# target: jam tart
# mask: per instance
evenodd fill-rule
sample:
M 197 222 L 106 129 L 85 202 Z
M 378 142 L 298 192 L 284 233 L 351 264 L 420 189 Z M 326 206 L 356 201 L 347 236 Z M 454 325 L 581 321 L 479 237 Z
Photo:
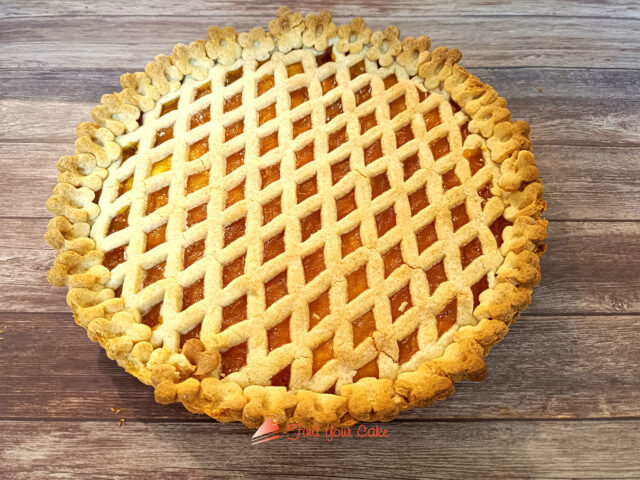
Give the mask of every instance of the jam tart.
M 45 238 L 59 253 L 47 277 L 52 285 L 68 287 L 68 301 L 77 322 L 121 366 L 154 389 L 158 403 L 182 402 L 189 411 L 257 428 L 267 417 L 280 423 L 351 425 L 359 421 L 389 421 L 405 410 L 446 398 L 454 391 L 454 381 L 483 379 L 487 371 L 483 359 L 531 301 L 532 288 L 540 281 L 539 259 L 545 248 L 547 222 L 540 217 L 546 206 L 525 123 L 511 121 L 505 99 L 457 64 L 461 52 L 441 47 L 430 50 L 429 37 L 401 39 L 395 25 L 373 33 L 359 17 L 338 28 L 327 11 L 305 17 L 282 6 L 268 26 L 237 34 L 232 27 L 210 27 L 207 39 L 176 46 L 170 56 L 159 55 L 140 72 L 121 76 L 122 92 L 106 95 L 91 112 L 95 123 L 79 124 L 74 155 L 60 158 L 58 183 L 46 205 L 53 214 Z

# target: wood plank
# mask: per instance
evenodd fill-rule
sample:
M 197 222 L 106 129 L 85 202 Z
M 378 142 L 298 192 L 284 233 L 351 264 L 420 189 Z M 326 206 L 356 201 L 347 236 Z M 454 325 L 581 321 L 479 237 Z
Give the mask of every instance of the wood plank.
M 632 0 L 618 1 L 558 1 L 551 3 L 544 0 L 535 0 L 515 5 L 513 1 L 505 0 L 473 0 L 466 2 L 442 2 L 428 3 L 415 0 L 399 0 L 392 3 L 382 0 L 368 0 L 366 12 L 355 11 L 353 2 L 344 2 L 328 5 L 326 1 L 306 0 L 296 3 L 295 9 L 305 14 L 327 8 L 336 16 L 365 15 L 369 17 L 409 16 L 425 18 L 444 15 L 463 16 L 550 16 L 611 17 L 640 18 L 640 13 L 637 3 Z M 0 17 L 39 16 L 62 16 L 127 15 L 139 17 L 156 16 L 185 15 L 185 7 L 168 0 L 160 0 L 147 4 L 131 3 L 124 0 L 111 1 L 106 4 L 82 3 L 67 0 L 48 4 L 35 0 L 23 0 L 17 4 L 0 6 Z M 223 11 L 225 15 L 244 17 L 247 13 L 246 6 L 240 3 L 224 1 L 196 0 L 188 4 L 194 16 L 213 11 Z M 271 19 L 282 0 L 258 2 L 251 6 L 250 15 L 261 16 Z
M 640 80 L 640 71 L 609 69 L 598 70 L 545 68 L 472 68 L 471 71 L 484 81 L 493 85 L 500 94 L 508 99 L 513 118 L 525 118 L 532 126 L 532 138 L 536 147 L 543 144 L 564 145 L 580 145 L 585 144 L 601 146 L 628 145 L 640 146 L 640 100 L 637 94 L 637 84 Z M 0 69 L 0 80 L 11 93 L 11 97 L 0 98 L 0 141 L 63 142 L 72 145 L 75 126 L 82 121 L 90 121 L 89 110 L 100 101 L 101 95 L 119 89 L 118 78 L 127 68 L 117 69 L 101 69 L 96 71 L 85 69 L 61 69 L 45 70 L 38 68 Z M 46 101 L 42 96 L 42 90 L 49 92 Z
M 352 429 L 352 437 L 335 439 L 329 443 L 326 437 L 291 440 L 283 437 L 258 446 L 250 446 L 251 431 L 242 426 L 208 423 L 126 423 L 119 429 L 115 422 L 31 422 L 10 421 L 2 423 L 4 447 L 0 454 L 6 480 L 29 478 L 107 478 L 111 479 L 146 478 L 198 479 L 203 478 L 298 478 L 302 469 L 304 477 L 317 478 L 424 478 L 425 472 L 433 479 L 483 478 L 636 478 L 639 468 L 640 430 L 636 421 L 486 422 L 449 423 L 445 422 L 396 422 L 379 426 L 388 430 L 388 438 L 357 438 L 357 428 Z
M 453 397 L 428 409 L 416 409 L 402 414 L 401 418 L 418 420 L 469 419 L 535 419 L 572 418 L 640 417 L 640 379 L 636 373 L 640 365 L 640 333 L 636 327 L 640 317 L 618 316 L 592 317 L 540 317 L 525 315 L 511 330 L 505 340 L 493 350 L 487 360 L 489 375 L 483 383 L 460 383 Z M 185 419 L 203 421 L 205 417 L 194 416 L 179 405 L 164 406 L 154 403 L 152 389 L 133 378 L 109 359 L 99 346 L 90 342 L 83 329 L 75 324 L 70 314 L 0 314 L 0 329 L 4 330 L 0 344 L 3 388 L 0 392 L 0 418 L 36 418 L 113 419 L 111 408 L 119 408 L 129 420 Z
M 616 147 L 612 148 L 585 146 L 560 146 L 536 144 L 534 150 L 545 188 L 545 196 L 549 205 L 546 216 L 551 220 L 640 220 L 640 211 L 636 208 L 640 201 L 640 180 L 637 174 L 640 169 L 640 147 Z M 54 165 L 60 156 L 72 153 L 72 139 L 67 143 L 0 143 L 0 156 L 3 160 L 4 176 L 0 177 L 0 217 L 50 217 L 43 205 L 57 182 L 58 172 Z M 597 178 L 598 189 L 594 191 L 594 182 Z
M 465 55 L 465 67 L 513 66 L 530 66 L 640 68 L 640 42 L 637 19 L 584 17 L 579 20 L 561 17 L 464 17 L 456 16 L 425 19 L 421 16 L 410 16 L 392 19 L 406 36 L 430 35 L 433 46 L 442 45 L 459 48 Z M 244 17 L 225 15 L 185 17 L 176 16 L 150 17 L 141 25 L 139 17 L 100 16 L 96 17 L 56 17 L 54 21 L 47 17 L 7 18 L 3 20 L 0 40 L 5 47 L 0 53 L 0 68 L 32 67 L 45 68 L 121 68 L 139 70 L 158 53 L 169 53 L 177 42 L 188 43 L 205 35 L 209 25 L 232 25 L 243 32 L 257 25 L 266 25 L 267 18 L 253 15 Z M 388 16 L 367 18 L 372 29 L 384 28 L 390 21 Z M 347 19 L 336 17 L 338 23 Z M 355 9 L 350 15 L 362 12 Z M 39 53 L 34 59 L 34 50 Z
M 586 222 L 551 222 L 549 232 L 549 249 L 542 260 L 543 280 L 536 290 L 533 303 L 528 311 L 534 315 L 601 314 L 640 314 L 640 258 L 637 254 L 637 244 L 640 233 L 640 222 Z M 53 261 L 54 251 L 41 239 L 47 224 L 47 219 L 22 219 L 7 218 L 0 220 L 2 227 L 0 233 L 0 289 L 2 296 L 0 312 L 67 312 L 64 290 L 48 286 L 45 274 Z M 615 252 L 616 258 L 612 261 L 611 252 Z

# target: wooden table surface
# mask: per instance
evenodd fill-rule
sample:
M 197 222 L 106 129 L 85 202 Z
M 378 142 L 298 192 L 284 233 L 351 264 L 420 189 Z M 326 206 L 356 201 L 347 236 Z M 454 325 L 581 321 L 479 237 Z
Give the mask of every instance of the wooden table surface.
M 222 424 L 187 413 L 180 405 L 156 405 L 152 391 L 116 366 L 74 323 L 65 301 L 65 291 L 48 286 L 45 275 L 55 255 L 42 239 L 50 215 L 43 206 L 56 181 L 55 163 L 61 155 L 73 153 L 74 130 L 104 94 L 116 90 L 121 72 L 141 70 L 155 53 L 169 53 L 174 44 L 204 37 L 208 26 L 229 24 L 243 31 L 256 24 L 266 26 L 278 2 L 183 2 L 167 1 L 51 2 L 1 0 L 0 11 L 0 331 L 0 479 L 66 478 L 337 477 L 370 478 L 640 478 L 640 55 L 640 5 L 637 0 L 571 2 L 535 0 L 527 2 L 447 0 L 440 2 L 374 0 L 363 5 L 309 0 L 295 6 L 304 13 L 330 7 L 337 24 L 354 15 L 363 15 L 373 29 L 396 23 L 405 35 L 429 34 L 433 43 L 462 49 L 462 64 L 507 98 L 514 117 L 530 121 L 534 149 L 548 199 L 549 249 L 542 262 L 543 278 L 530 308 L 488 358 L 489 377 L 484 383 L 461 383 L 453 397 L 431 408 L 407 412 L 388 425 L 389 438 L 303 439 L 250 446 L 251 432 L 240 424 Z

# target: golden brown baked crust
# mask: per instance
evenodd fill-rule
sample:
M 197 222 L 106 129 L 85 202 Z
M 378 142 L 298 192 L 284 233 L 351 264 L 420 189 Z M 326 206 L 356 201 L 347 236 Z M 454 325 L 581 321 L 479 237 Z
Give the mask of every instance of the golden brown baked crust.
M 78 125 L 75 155 L 62 157 L 58 163 L 59 180 L 46 206 L 54 215 L 44 239 L 59 252 L 47 277 L 52 285 L 69 287 L 68 299 L 77 323 L 85 327 L 90 338 L 103 346 L 109 357 L 143 382 L 155 387 L 155 399 L 161 403 L 182 402 L 190 412 L 206 414 L 221 421 L 240 421 L 255 429 L 269 416 L 282 425 L 288 423 L 350 425 L 360 421 L 389 421 L 406 409 L 429 405 L 454 393 L 454 381 L 483 379 L 487 373 L 483 358 L 506 334 L 509 326 L 530 303 L 532 290 L 540 279 L 539 257 L 544 253 L 547 222 L 540 217 L 546 206 L 528 135 L 528 123 L 512 121 L 503 97 L 457 64 L 461 52 L 440 47 L 431 50 L 428 37 L 400 39 L 395 25 L 373 34 L 359 17 L 337 28 L 327 11 L 305 17 L 282 6 L 266 32 L 261 27 L 238 35 L 232 27 L 210 27 L 207 39 L 175 47 L 171 56 L 157 55 L 144 71 L 121 76 L 122 91 L 105 96 L 91 112 L 95 123 Z M 217 350 L 206 350 L 200 339 L 187 340 L 180 353 L 151 345 L 152 328 L 142 323 L 140 311 L 127 306 L 107 285 L 111 273 L 102 263 L 105 255 L 88 233 L 100 212 L 96 197 L 100 193 L 110 165 L 122 158 L 122 150 L 115 137 L 138 130 L 141 112 L 150 112 L 162 96 L 179 89 L 184 78 L 206 79 L 208 70 L 217 63 L 228 66 L 240 59 L 247 61 L 267 59 L 274 51 L 287 53 L 304 47 L 320 51 L 330 47 L 343 54 L 359 54 L 385 68 L 395 62 L 410 75 L 419 74 L 427 91 L 437 91 L 453 100 L 469 118 L 468 132 L 484 137 L 492 161 L 500 165 L 499 195 L 504 205 L 503 218 L 512 225 L 505 227 L 499 251 L 505 260 L 495 273 L 495 285 L 483 292 L 473 314 L 478 323 L 459 327 L 442 356 L 422 363 L 416 370 L 399 373 L 395 379 L 367 377 L 342 386 L 338 394 L 301 390 L 293 391 L 285 387 L 250 385 L 243 388 L 237 383 L 211 376 L 221 362 Z

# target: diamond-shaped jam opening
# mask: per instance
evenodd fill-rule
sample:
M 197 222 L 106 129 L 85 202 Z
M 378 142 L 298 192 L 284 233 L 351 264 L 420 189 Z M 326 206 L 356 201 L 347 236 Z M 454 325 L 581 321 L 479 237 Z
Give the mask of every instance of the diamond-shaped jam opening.
M 184 268 L 187 268 L 197 261 L 204 257 L 205 245 L 205 240 L 201 239 L 191 244 L 184 249 Z
M 350 169 L 350 157 L 348 157 L 343 160 L 337 162 L 331 166 L 332 177 L 332 181 L 334 185 L 337 183 L 345 176 L 349 173 Z
M 390 113 L 390 118 L 393 118 L 402 112 L 406 110 L 406 106 L 405 95 L 403 94 L 397 98 L 389 103 Z
M 280 179 L 280 162 L 271 165 L 266 167 L 260 170 L 261 178 L 261 188 L 263 189 L 272 183 Z
M 152 213 L 156 210 L 168 204 L 169 190 L 169 185 L 154 192 L 150 193 L 147 197 L 147 202 L 145 215 L 148 215 Z
M 416 153 L 404 159 L 403 163 L 404 179 L 405 181 L 409 179 L 415 173 L 421 168 L 420 165 L 419 158 L 417 153 Z
M 263 75 L 257 83 L 257 96 L 261 95 L 275 86 L 275 80 L 273 75 Z
M 187 180 L 186 191 L 187 194 L 191 193 L 205 187 L 209 185 L 209 171 L 208 170 L 201 172 L 188 176 Z
M 312 122 L 311 115 L 308 115 L 298 120 L 293 122 L 292 127 L 293 125 L 293 138 L 295 138 L 299 135 L 311 129 L 312 127 Z
M 340 198 L 336 200 L 337 219 L 340 220 L 346 216 L 350 213 L 356 210 L 357 206 L 355 199 L 355 189 L 352 189 L 351 191 Z
M 282 213 L 281 202 L 281 196 L 277 196 L 265 204 L 263 206 L 263 225 L 267 224 Z
M 158 130 L 155 138 L 154 146 L 158 146 L 167 141 L 173 139 L 173 124 L 171 126 L 164 128 Z
M 99 204 L 100 199 L 102 191 L 102 189 L 100 189 L 94 192 L 94 203 Z
M 163 159 L 153 164 L 150 174 L 150 176 L 154 176 L 167 171 L 171 170 L 172 160 L 172 155 Z
M 385 275 L 386 279 L 392 272 L 398 268 L 404 263 L 401 250 L 401 245 L 397 244 L 382 255 L 384 265 Z
M 481 293 L 488 289 L 488 283 L 487 276 L 483 275 L 481 279 L 473 285 L 471 287 L 473 298 L 473 310 L 479 305 L 480 301 L 479 297 Z
M 370 180 L 371 185 L 372 199 L 374 199 L 383 193 L 390 189 L 390 184 L 386 172 L 382 172 L 382 173 L 374 177 Z
M 469 219 L 467 214 L 465 202 L 451 209 L 451 215 L 453 227 L 454 232 L 463 226 L 468 223 Z
M 297 185 L 296 190 L 297 203 L 300 203 L 309 198 L 317 194 L 318 192 L 316 174 L 310 178 L 304 181 Z
M 469 134 L 468 126 L 468 122 L 467 122 L 461 126 L 460 129 L 461 136 L 462 140 L 463 145 L 465 141 Z
M 397 318 L 398 318 L 406 312 L 413 306 L 409 283 L 395 293 L 389 297 L 392 318 L 392 322 L 395 322 Z
M 420 88 L 416 88 L 417 91 L 419 99 L 419 103 L 421 103 L 429 96 L 429 92 L 425 91 L 424 91 Z
M 285 248 L 284 236 L 284 232 L 281 232 L 263 242 L 263 264 L 283 253 Z
M 461 257 L 461 264 L 463 269 L 465 269 L 477 258 L 482 255 L 482 245 L 478 237 L 476 237 L 460 249 Z
M 296 169 L 300 168 L 310 162 L 314 160 L 314 142 L 312 141 L 299 150 L 295 152 L 296 162 Z
M 372 310 L 371 310 L 362 316 L 357 319 L 352 323 L 353 336 L 353 347 L 355 348 L 363 342 L 367 338 L 371 337 L 376 328 L 375 318 Z
M 300 222 L 301 226 L 301 233 L 302 241 L 306 240 L 315 233 L 320 230 L 321 226 L 321 210 L 319 209 L 304 217 Z
M 266 107 L 258 112 L 258 125 L 260 126 L 270 120 L 274 119 L 276 116 L 276 102 Z
M 396 146 L 399 147 L 414 139 L 413 130 L 412 132 L 411 124 L 407 124 L 395 132 L 396 136 Z
M 455 172 L 455 169 L 452 169 L 441 175 L 443 189 L 445 192 L 457 186 L 461 185 L 461 184 Z
M 227 157 L 226 158 L 226 174 L 228 174 L 235 170 L 244 164 L 245 149 L 243 148 L 237 152 Z
M 377 361 L 377 357 L 375 358 L 358 369 L 357 369 L 352 381 L 355 383 L 362 378 L 369 378 L 367 377 L 379 378 L 379 370 Z
M 398 363 L 402 365 L 408 361 L 419 351 L 418 336 L 418 330 L 416 330 L 403 339 L 398 342 L 399 354 Z
M 138 143 L 134 143 L 122 149 L 122 164 L 124 164 L 128 159 L 136 154 L 138 149 Z
M 394 85 L 398 82 L 397 78 L 395 74 L 391 74 L 384 79 L 384 85 L 385 89 L 388 89 Z
M 201 328 L 202 324 L 200 322 L 198 325 L 184 334 L 180 334 L 180 347 L 182 348 L 187 341 L 194 338 L 198 339 L 200 338 Z
M 381 139 L 377 139 L 377 140 L 367 147 L 364 148 L 364 157 L 365 165 L 368 165 L 379 158 L 381 158 L 383 155 L 381 143 Z
M 286 344 L 291 343 L 290 334 L 290 316 L 267 331 L 268 349 L 268 353 Z
M 343 113 L 343 107 L 341 97 L 333 103 L 325 107 L 325 112 L 326 116 L 325 120 L 327 124 L 334 118 L 339 115 Z
M 265 288 L 265 300 L 267 308 L 277 301 L 283 297 L 288 294 L 287 281 L 287 272 L 288 271 L 284 270 L 268 281 L 264 284 Z
M 187 211 L 186 219 L 186 223 L 187 227 L 190 227 L 205 220 L 207 217 L 207 203 L 202 204 L 197 206 Z
M 309 330 L 313 329 L 323 318 L 330 314 L 329 290 L 325 290 L 322 294 L 308 304 L 309 310 Z
M 320 54 L 315 56 L 317 65 L 319 67 L 325 64 L 330 62 L 335 61 L 335 56 L 332 52 L 332 48 L 328 48 Z
M 348 302 L 353 300 L 363 292 L 369 288 L 368 286 L 366 270 L 366 264 L 365 264 L 350 274 L 346 276 L 347 284 L 347 292 Z
M 512 223 L 507 221 L 503 216 L 499 216 L 493 223 L 490 227 L 490 230 L 493 234 L 496 240 L 498 248 L 502 245 L 503 241 L 503 232 L 506 227 L 512 225 Z
M 144 278 L 142 288 L 145 288 L 150 285 L 164 278 L 164 274 L 166 262 L 161 263 L 156 265 L 151 268 L 144 271 Z
M 457 317 L 457 296 L 447 304 L 436 316 L 436 323 L 437 327 L 438 337 L 439 338 L 451 328 L 456 323 Z
M 245 260 L 246 255 L 242 255 L 229 263 L 223 266 L 222 275 L 222 283 L 224 288 L 230 283 L 237 278 L 244 274 Z
M 475 149 L 467 149 L 463 150 L 463 156 L 468 160 L 472 176 L 480 170 L 484 165 L 484 160 L 481 148 Z
M 161 302 L 153 306 L 148 312 L 143 315 L 141 319 L 143 324 L 147 325 L 152 329 L 161 324 L 162 322 L 161 309 L 163 302 Z
M 375 114 L 375 110 L 367 115 L 359 118 L 360 126 L 360 133 L 363 134 L 370 129 L 377 125 Z
M 127 206 L 122 209 L 115 217 L 113 217 L 110 223 L 108 231 L 107 230 L 107 235 L 110 235 L 125 228 L 129 225 L 128 223 L 128 219 L 130 208 Z
M 197 89 L 195 94 L 194 101 L 207 95 L 211 93 L 211 82 L 208 82 Z
M 382 237 L 385 233 L 392 229 L 396 224 L 396 216 L 393 204 L 386 209 L 374 216 L 377 230 L 378 237 Z
M 226 142 L 243 133 L 244 131 L 244 119 L 241 119 L 225 127 L 225 142 Z
M 191 116 L 189 130 L 194 129 L 200 125 L 210 122 L 211 118 L 210 108 L 211 107 L 207 106 Z
M 345 126 L 329 134 L 328 139 L 328 151 L 330 152 L 334 150 L 344 143 L 348 141 L 348 136 L 346 126 Z
M 442 260 L 430 268 L 425 271 L 429 288 L 430 294 L 433 295 L 439 285 L 448 280 L 444 266 L 444 260 Z
M 361 61 L 351 66 L 349 69 L 350 76 L 352 80 L 356 78 L 358 76 L 364 73 L 365 73 L 365 67 L 364 60 L 361 60 Z
M 163 104 L 162 105 L 161 109 L 160 116 L 161 117 L 168 113 L 172 111 L 177 110 L 179 97 Z
M 112 270 L 118 265 L 125 261 L 125 253 L 127 244 L 120 246 L 115 248 L 105 253 L 103 264 L 108 270 Z
M 416 233 L 416 238 L 417 242 L 418 252 L 420 254 L 432 245 L 438 240 L 436 231 L 435 226 L 435 222 L 430 223 L 417 232 Z
M 291 375 L 291 363 L 277 373 L 272 377 L 270 382 L 271 386 L 289 387 Z
M 133 174 L 131 174 L 124 182 L 120 183 L 118 193 L 118 197 L 122 196 L 125 193 L 131 190 L 133 185 Z
M 184 288 L 182 292 L 182 309 L 183 311 L 198 302 L 204 299 L 204 278 L 201 278 L 192 284 Z
M 429 205 L 428 197 L 426 193 L 426 186 L 421 186 L 420 188 L 408 196 L 411 212 L 412 216 L 414 216 L 424 209 Z
M 244 295 L 234 301 L 230 304 L 222 308 L 222 315 L 221 332 L 235 324 L 247 319 L 247 296 Z
M 368 84 L 360 89 L 354 93 L 355 95 L 356 106 L 358 106 L 363 103 L 372 98 L 372 90 L 370 84 Z
M 341 235 L 341 246 L 342 258 L 346 257 L 349 254 L 361 247 L 362 243 L 360 235 L 360 230 L 359 225 L 352 230 Z
M 436 107 L 424 114 L 424 118 L 426 126 L 426 130 L 428 131 L 441 124 L 441 119 L 438 107 Z
M 310 97 L 309 96 L 307 87 L 303 87 L 301 88 L 290 92 L 290 107 L 292 110 L 303 103 L 308 101 Z
M 246 365 L 247 355 L 247 342 L 245 342 L 230 348 L 226 351 L 221 353 L 221 375 L 224 377 L 241 369 Z
M 321 83 L 323 95 L 327 93 L 338 86 L 336 78 L 334 73 L 328 77 L 322 80 Z
M 437 160 L 450 152 L 450 146 L 447 137 L 443 137 L 429 143 L 429 146 L 434 159 Z
M 325 270 L 324 253 L 324 247 L 319 248 L 319 249 L 303 258 L 302 262 L 305 280 L 305 283 L 308 283 L 312 280 L 318 275 Z
M 333 336 L 328 340 L 319 345 L 312 353 L 312 376 L 319 370 L 328 362 L 334 358 L 334 353 L 333 342 L 334 338 Z
M 224 230 L 224 248 L 230 244 L 234 241 L 244 236 L 245 232 L 246 218 L 242 216 L 242 218 L 226 226 Z
M 488 201 L 493 195 L 491 191 L 492 187 L 490 183 L 483 185 L 479 191 L 478 189 L 478 194 L 481 199 L 481 207 L 483 210 Z
M 452 100 L 449 101 L 449 102 L 451 106 L 453 114 L 454 114 L 460 111 L 461 109 L 461 108 L 457 103 Z
M 230 85 L 242 77 L 243 73 L 243 68 L 242 66 L 232 71 L 227 72 L 225 79 L 225 86 L 229 86 Z
M 265 154 L 275 148 L 279 146 L 278 139 L 278 130 L 266 136 L 261 138 L 260 137 L 259 148 L 259 153 L 261 156 Z
M 234 110 L 242 105 L 242 92 L 239 92 L 228 98 L 224 100 L 223 109 L 223 114 Z
M 304 73 L 304 69 L 302 63 L 298 62 L 295 63 L 287 65 L 287 69 L 288 77 L 292 77 L 296 75 Z
M 157 246 L 165 243 L 166 239 L 166 232 L 167 224 L 165 223 L 146 234 L 146 252 Z

